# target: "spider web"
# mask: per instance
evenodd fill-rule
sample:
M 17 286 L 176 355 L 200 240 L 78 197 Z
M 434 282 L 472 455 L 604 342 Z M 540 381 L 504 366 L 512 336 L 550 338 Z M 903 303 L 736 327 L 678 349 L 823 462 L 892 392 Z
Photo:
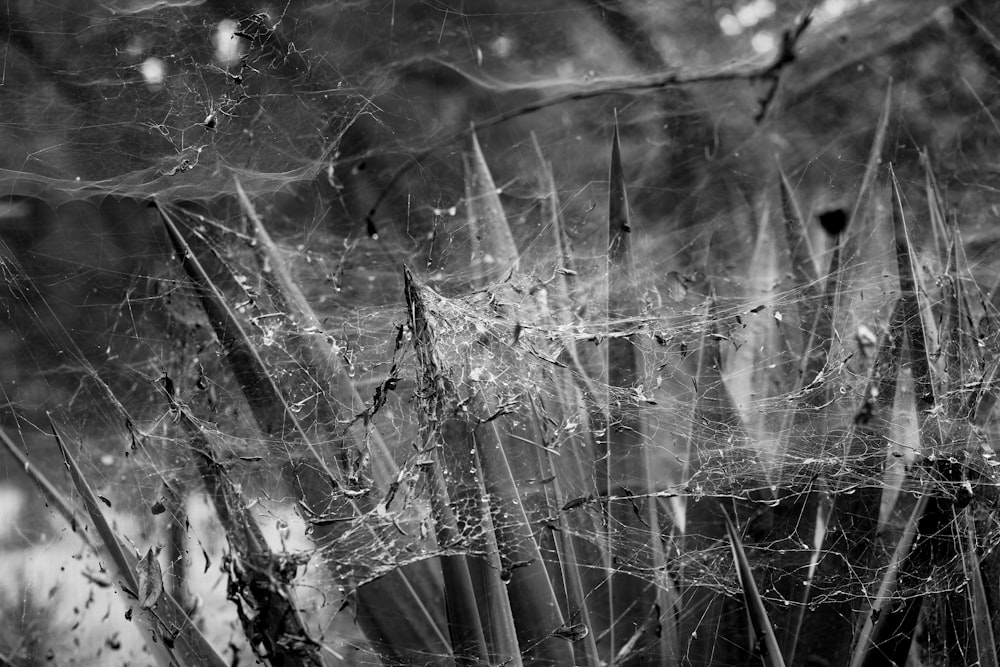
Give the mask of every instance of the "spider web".
M 635 633 L 637 652 L 649 651 L 667 622 L 663 609 L 614 610 L 615 586 L 647 596 L 680 595 L 676 621 L 689 665 L 752 653 L 719 500 L 735 514 L 772 616 L 785 628 L 800 610 L 832 609 L 849 632 L 884 580 L 918 499 L 932 483 L 942 525 L 924 526 L 920 566 L 902 576 L 897 604 L 968 586 L 968 560 L 950 537 L 974 517 L 973 551 L 991 554 L 999 535 L 991 512 L 996 421 L 954 407 L 989 389 L 996 362 L 993 243 L 996 44 L 975 3 L 817 3 L 792 62 L 773 67 L 804 6 L 799 3 L 507 2 L 306 2 L 266 8 L 236 2 L 116 2 L 12 5 L 4 9 L 2 242 L 6 424 L 44 469 L 57 476 L 47 412 L 78 439 L 75 451 L 137 550 L 171 540 L 159 514 L 193 525 L 180 552 L 164 556 L 170 573 L 189 560 L 217 574 L 204 604 L 226 606 L 219 580 L 240 581 L 219 522 L 193 519 L 213 505 L 203 461 L 208 458 L 289 564 L 311 632 L 335 665 L 401 661 L 391 637 L 366 634 L 364 589 L 400 573 L 416 576 L 453 555 L 487 561 L 511 587 L 541 557 L 569 628 L 582 616 L 558 570 L 573 545 L 597 650 L 611 654 Z M 923 323 L 937 401 L 924 411 L 919 358 L 910 339 L 890 379 L 879 376 L 882 350 L 890 350 L 902 288 L 892 224 L 894 195 L 908 214 L 920 305 L 900 326 Z M 163 220 L 171 220 L 242 327 L 281 400 L 269 418 L 232 362 L 231 345 L 203 306 L 205 289 L 183 265 Z M 609 280 L 609 173 L 614 132 L 620 139 L 631 220 L 628 285 Z M 518 255 L 516 271 L 482 258 L 495 250 L 474 211 L 496 194 Z M 38 508 L 19 517 L 22 549 L 43 548 L 56 521 Z M 296 314 L 279 286 L 277 259 L 287 265 L 317 321 Z M 802 263 L 786 237 L 782 179 L 804 228 Z M 250 664 L 230 610 L 210 631 Z M 473 131 L 496 187 L 475 190 Z M 845 660 L 850 642 L 833 637 L 806 647 Z M 958 327 L 946 307 L 953 285 L 962 285 L 965 312 Z M 552 626 L 523 648 L 528 662 L 560 628 Z M 269 256 L 250 220 L 258 214 L 277 247 Z M 840 210 L 849 225 L 840 240 L 824 231 Z M 624 639 L 613 640 L 616 612 L 633 622 Z M 889 136 L 874 163 L 869 156 L 881 127 Z M 829 318 L 828 337 L 814 336 L 821 317 Z

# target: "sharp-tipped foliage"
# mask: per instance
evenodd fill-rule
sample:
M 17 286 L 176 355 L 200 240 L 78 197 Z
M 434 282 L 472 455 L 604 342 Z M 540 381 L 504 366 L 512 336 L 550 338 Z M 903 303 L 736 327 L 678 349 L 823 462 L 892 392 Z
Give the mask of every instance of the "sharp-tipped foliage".
M 993 274 L 992 189 L 955 188 L 969 166 L 914 120 L 915 74 L 888 67 L 909 44 L 860 62 L 844 55 L 878 40 L 853 17 L 838 37 L 830 3 L 816 4 L 781 32 L 773 62 L 695 72 L 663 65 L 663 53 L 684 51 L 682 34 L 638 45 L 639 23 L 665 21 L 657 3 L 563 0 L 528 12 L 561 60 L 536 69 L 534 44 L 505 29 L 504 3 L 335 3 L 309 7 L 311 22 L 335 14 L 348 25 L 323 36 L 340 50 L 314 61 L 296 45 L 314 42 L 308 20 L 287 33 L 294 7 L 229 24 L 218 2 L 183 11 L 218 13 L 212 38 L 236 48 L 196 79 L 175 72 L 175 55 L 149 95 L 202 97 L 223 105 L 180 135 L 184 108 L 151 127 L 150 145 L 171 133 L 186 167 L 144 166 L 166 190 L 139 190 L 153 204 L 108 236 L 99 257 L 77 256 L 71 275 L 25 220 L 44 228 L 47 215 L 11 195 L 0 202 L 0 303 L 17 326 L 7 372 L 28 388 L 3 397 L 13 415 L 0 431 L 2 448 L 107 570 L 85 580 L 115 590 L 146 637 L 149 658 L 161 665 L 452 666 L 715 667 L 732 665 L 862 667 L 999 666 L 997 393 L 1000 389 L 1000 283 Z M 939 49 L 910 63 L 924 78 L 947 58 L 962 62 L 970 91 L 991 78 L 942 39 L 964 28 L 978 53 L 993 45 L 980 23 L 961 18 L 971 1 L 885 30 L 923 35 Z M 796 147 L 813 140 L 793 120 L 798 104 L 857 69 L 879 82 L 814 113 L 824 121 L 857 105 L 865 124 L 837 132 L 813 161 Z M 710 26 L 733 34 L 732 48 L 698 47 L 699 58 L 731 57 L 738 42 L 758 50 L 793 8 L 744 6 L 722 10 Z M 344 64 L 383 48 L 372 32 L 385 20 L 388 34 L 434 15 L 432 54 L 411 54 L 390 40 L 391 62 L 379 75 L 354 76 Z M 282 173 L 264 179 L 242 148 L 284 133 L 324 141 L 307 159 L 288 146 Z M 50 442 L 45 412 L 20 414 L 25 397 L 46 390 L 73 421 L 50 424 L 69 483 L 37 464 Z M 102 275 L 107 253 L 130 258 L 121 290 L 74 291 L 86 272 Z M 35 339 L 59 362 L 34 379 L 20 372 Z M 35 63 L 62 93 L 89 89 L 58 77 L 74 68 L 52 56 Z M 144 33 L 114 53 L 138 74 L 137 54 L 163 46 Z M 847 64 L 817 71 L 806 89 L 800 70 L 831 46 Z M 324 100 L 307 122 L 278 123 L 304 96 Z M 74 132 L 50 142 L 30 138 L 33 159 L 75 143 Z M 32 43 L 8 16 L 10 45 L 24 58 Z M 947 104 L 978 105 L 991 120 L 996 102 L 974 95 Z M 295 73 L 286 91 L 261 75 L 274 68 Z M 125 10 L 108 14 L 178 12 L 175 2 Z M 858 3 L 851 16 L 885 16 L 881 3 Z M 227 191 L 207 199 L 189 170 Z M 65 327 L 55 304 L 83 299 Z M 447 45 L 476 26 L 458 58 Z M 149 243 L 128 247 L 132 227 L 142 227 Z M 623 75 L 632 59 L 651 65 L 643 75 Z M 237 123 L 252 104 L 261 116 L 246 128 Z M 756 90 L 758 114 L 738 121 Z M 290 102 L 281 115 L 266 104 L 272 96 Z M 79 125 L 102 124 L 100 114 L 74 117 Z M 0 628 L 0 662 L 13 654 Z M 41 529 L 21 539 L 49 545 Z M 84 34 L 70 21 L 51 31 Z M 112 302 L 115 318 L 94 316 Z

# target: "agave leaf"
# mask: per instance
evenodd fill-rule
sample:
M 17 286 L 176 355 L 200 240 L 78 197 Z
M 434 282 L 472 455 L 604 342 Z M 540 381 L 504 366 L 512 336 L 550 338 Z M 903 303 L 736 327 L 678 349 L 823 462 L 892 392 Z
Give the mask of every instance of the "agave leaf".
M 881 189 L 876 187 L 880 168 L 883 163 L 883 154 L 888 133 L 892 96 L 892 83 L 891 78 L 887 87 L 886 96 L 878 120 L 859 189 L 848 220 L 849 225 L 847 233 L 842 233 L 839 240 L 840 252 L 839 260 L 840 266 L 839 270 L 834 276 L 835 283 L 839 286 L 847 286 L 847 272 L 857 267 L 856 260 L 860 254 L 864 260 L 867 251 L 872 245 L 870 241 L 883 235 L 882 226 L 874 214 L 878 212 L 877 204 L 881 201 Z M 871 210 L 870 225 L 859 225 L 861 213 Z M 850 304 L 838 304 L 839 308 L 835 312 L 840 313 L 842 308 L 847 309 L 846 316 L 855 316 L 854 309 Z M 867 276 L 861 273 L 859 277 L 868 284 L 874 275 Z M 860 266 L 876 265 L 863 261 Z M 872 188 L 880 190 L 872 195 Z M 862 233 L 867 233 L 870 238 L 863 237 Z
M 346 416 L 353 418 L 349 428 L 354 442 L 367 444 L 372 457 L 373 474 L 378 487 L 384 490 L 399 473 L 392 454 L 375 425 L 369 423 L 366 430 L 363 420 L 355 418 L 367 409 L 352 380 L 331 347 L 320 334 L 305 337 L 311 362 L 321 369 L 325 369 L 333 380 L 329 380 L 331 392 L 340 410 L 338 420 Z M 265 259 L 275 288 L 281 294 L 281 300 L 291 316 L 303 329 L 316 332 L 323 332 L 323 325 L 293 278 L 283 255 L 271 238 L 238 179 L 235 184 L 239 202 L 244 213 L 251 222 L 257 242 L 258 254 Z
M 907 560 L 912 552 L 917 535 L 919 522 L 927 509 L 930 496 L 926 493 L 920 493 L 888 565 L 879 584 L 879 588 L 872 601 L 871 611 L 866 616 L 855 642 L 850 661 L 850 667 L 873 667 L 894 661 L 898 664 L 905 664 L 911 641 L 916 635 L 919 612 L 924 600 L 924 595 L 904 600 L 902 612 L 892 609 L 900 575 L 904 570 Z
M 272 656 L 281 664 L 321 667 L 320 645 L 310 637 L 297 606 L 294 587 L 280 572 L 280 566 L 271 551 L 257 521 L 246 508 L 250 506 L 239 489 L 230 482 L 217 462 L 220 458 L 210 435 L 182 405 L 174 404 L 174 408 L 194 450 L 202 477 L 237 563 L 236 571 L 242 573 L 241 578 L 230 580 L 231 592 L 242 598 L 256 613 L 252 621 L 245 614 L 240 616 L 246 634 L 258 656 Z
M 989 363 L 983 372 L 981 380 L 969 399 L 969 403 L 973 424 L 981 428 L 987 424 L 992 415 L 993 410 L 997 402 L 997 391 L 1000 386 L 1000 376 L 998 372 L 1000 368 L 1000 360 L 994 360 Z
M 945 320 L 947 324 L 947 338 L 944 348 L 944 371 L 948 383 L 944 388 L 947 404 L 946 409 L 949 416 L 960 418 L 966 426 L 974 424 L 979 417 L 977 409 L 982 396 L 996 391 L 989 382 L 985 382 L 985 367 L 983 351 L 977 341 L 977 337 L 985 334 L 973 322 L 968 284 L 972 283 L 972 290 L 978 291 L 966 255 L 957 219 L 953 219 L 949 227 L 951 247 L 948 278 L 945 289 Z M 965 385 L 970 376 L 979 380 L 976 391 L 968 392 Z M 979 291 L 979 297 L 985 301 L 985 296 Z
M 566 642 L 550 634 L 565 624 L 559 606 L 508 460 L 499 428 L 500 419 L 488 419 L 483 424 L 473 418 L 466 425 L 468 438 L 463 442 L 448 442 L 446 447 L 468 451 L 471 443 L 475 452 L 475 469 L 481 471 L 480 483 L 489 500 L 490 515 L 495 524 L 497 548 L 502 557 L 504 578 L 519 642 L 528 657 L 557 664 L 570 664 L 573 659 L 573 652 Z M 429 376 L 436 368 L 439 375 L 445 367 L 437 362 L 431 338 L 433 334 L 419 286 L 408 270 L 404 275 L 413 321 L 420 313 L 423 322 L 414 322 L 414 330 L 429 338 L 421 343 L 421 364 L 426 385 L 430 380 Z M 450 382 L 443 380 L 435 383 L 445 404 L 434 408 L 441 413 L 456 412 L 460 401 L 457 390 Z M 483 390 L 474 386 L 467 387 L 474 413 L 499 414 Z
M 177 603 L 161 586 L 157 593 L 155 609 L 141 606 L 139 611 L 140 625 L 150 651 L 161 665 L 209 665 L 223 667 L 227 663 L 212 648 Z M 117 571 L 117 580 L 124 584 L 126 594 L 138 600 L 140 589 L 138 577 L 139 560 L 136 554 L 123 545 L 115 530 L 104 514 L 99 499 L 61 436 L 62 429 L 50 418 L 50 424 L 72 481 L 101 540 L 100 551 Z M 36 480 L 45 479 L 40 470 L 25 467 Z M 45 480 L 40 485 L 62 497 L 54 485 Z M 3 433 L 3 442 L 12 453 L 17 449 Z M 64 497 L 56 506 L 64 509 L 69 506 Z
M 800 375 L 804 383 L 812 383 L 821 376 L 826 367 L 831 349 L 834 343 L 834 316 L 837 312 L 843 296 L 841 261 L 843 245 L 842 237 L 838 239 L 831 252 L 822 305 L 817 311 L 808 336 L 805 348 L 806 357 L 803 371 Z M 813 346 L 820 346 L 823 350 L 817 354 L 812 353 Z
M 921 151 L 920 160 L 925 170 L 925 185 L 926 197 L 932 232 L 938 257 L 945 258 L 948 254 L 949 239 L 951 235 L 949 232 L 944 211 L 944 203 L 931 166 L 930 157 L 926 149 Z
M 187 274 L 199 291 L 199 299 L 225 352 L 229 366 L 242 388 L 259 426 L 267 434 L 282 433 L 286 428 L 308 448 L 316 463 L 334 485 L 339 485 L 342 477 L 327 466 L 325 459 L 311 443 L 297 417 L 285 399 L 272 374 L 268 373 L 264 363 L 242 325 L 239 317 L 196 256 L 166 208 L 157 204 L 161 219 L 178 256 Z
M 787 244 L 789 248 L 792 270 L 796 285 L 803 293 L 803 297 L 815 297 L 817 282 L 820 276 L 820 270 L 816 260 L 816 255 L 808 231 L 808 226 L 800 211 L 800 207 L 795 199 L 787 175 L 779 163 L 778 170 L 781 205 Z M 804 312 L 802 320 L 808 323 L 813 319 Z M 807 306 L 812 304 L 812 300 L 803 298 Z
M 836 312 L 836 303 L 840 296 L 840 256 L 843 234 L 836 235 L 827 271 L 821 271 L 819 259 L 811 243 L 806 222 L 802 216 L 786 174 L 779 163 L 778 168 L 782 208 L 791 259 L 795 288 L 803 294 L 799 301 L 799 319 L 805 333 L 799 364 L 797 381 L 792 391 L 797 392 L 808 384 L 812 385 L 824 370 L 834 337 L 832 313 Z M 824 402 L 823 391 L 809 391 L 806 399 L 814 406 Z M 802 419 L 808 412 L 795 410 L 787 413 L 797 419 Z M 787 419 L 780 432 L 788 432 Z M 824 279 L 827 284 L 822 288 Z
M 979 558 L 976 552 L 976 527 L 972 512 L 965 512 L 967 542 L 963 551 L 963 566 L 970 584 L 971 600 L 972 625 L 977 652 L 978 664 L 982 667 L 999 667 L 998 658 L 986 588 L 981 572 Z
M 928 414 L 936 406 L 934 380 L 931 374 L 932 361 L 928 355 L 928 337 L 925 332 L 924 315 L 929 309 L 921 308 L 922 293 L 925 293 L 919 283 L 919 261 L 911 247 L 899 185 L 890 166 L 890 175 L 894 191 L 893 225 L 900 290 L 900 300 L 904 303 L 903 312 L 909 353 L 915 390 L 916 407 L 921 428 L 921 439 L 932 438 L 931 445 L 941 443 L 941 432 L 933 433 L 925 425 Z
M 849 294 L 849 272 L 856 269 L 856 256 L 871 246 L 868 238 L 862 238 L 863 232 L 875 239 L 883 227 L 875 215 L 879 210 L 871 205 L 879 200 L 879 196 L 871 197 L 870 192 L 877 180 L 888 132 L 892 98 L 892 82 L 890 78 L 861 181 L 848 221 L 849 226 L 847 232 L 839 234 L 834 247 L 825 290 L 825 308 L 821 308 L 805 349 L 810 350 L 817 342 L 830 341 L 830 347 L 822 360 L 819 355 L 807 357 L 804 375 L 806 383 L 812 383 L 824 369 L 827 356 L 832 349 L 835 341 L 834 328 L 834 317 L 843 318 L 851 329 L 865 323 L 865 314 L 857 317 L 855 304 L 843 302 L 845 294 Z M 876 276 L 861 274 L 857 276 L 866 286 Z M 870 209 L 875 209 L 862 221 L 860 215 Z M 861 262 L 862 266 L 878 266 L 872 262 Z M 816 398 L 822 400 L 825 396 L 818 394 Z M 867 220 L 869 225 L 859 224 Z
M 533 134 L 533 141 L 544 181 L 543 186 L 549 194 L 543 204 L 543 218 L 551 228 L 556 260 L 552 281 L 553 289 L 550 301 L 554 306 L 556 323 L 568 329 L 574 324 L 574 298 L 570 283 L 571 279 L 576 273 L 569 245 L 559 212 L 560 206 L 556 185 L 551 166 L 545 159 L 537 140 Z M 599 372 L 587 369 L 594 366 L 582 358 L 575 339 L 572 335 L 567 335 L 562 339 L 565 349 L 571 360 L 586 391 L 595 397 L 599 392 L 592 378 L 599 377 Z M 581 401 L 575 401 L 575 407 L 584 407 Z
M 450 638 L 457 665 L 478 665 L 489 659 L 485 633 L 481 622 L 472 576 L 467 557 L 461 554 L 451 555 L 446 554 L 439 557 L 445 589 L 445 601 L 449 621 L 448 626 Z M 461 543 L 461 536 L 457 520 L 452 509 L 450 496 L 436 449 L 430 451 L 434 467 L 429 473 L 432 481 L 431 498 L 432 514 L 435 518 L 437 543 L 444 550 Z
M 472 266 L 475 279 L 481 286 L 497 280 L 518 267 L 519 255 L 496 187 L 474 130 L 470 132 L 471 150 L 466 163 L 466 198 L 473 249 Z
M 591 425 L 604 422 L 603 417 L 594 418 L 596 411 L 589 410 L 585 396 L 591 397 L 591 403 L 603 403 L 595 398 L 606 394 L 595 378 L 601 378 L 604 361 L 597 346 L 588 346 L 581 352 L 573 335 L 568 333 L 560 339 L 570 366 L 549 369 L 555 401 L 548 416 L 566 427 L 560 437 L 559 455 L 546 451 L 550 472 L 541 477 L 555 476 L 552 485 L 559 487 L 559 493 L 548 498 L 549 506 L 556 508 L 563 530 L 553 536 L 560 561 L 568 605 L 567 617 L 589 628 L 588 636 L 574 644 L 581 660 L 591 666 L 599 663 L 596 640 L 599 630 L 608 624 L 607 576 L 600 568 L 584 567 L 583 563 L 601 562 L 610 564 L 611 554 L 605 540 L 593 540 L 582 536 L 601 534 L 600 516 L 592 512 L 560 510 L 572 499 L 591 497 L 596 494 L 596 434 L 600 429 Z M 560 204 L 551 165 L 546 161 L 537 140 L 532 137 L 540 167 L 542 185 L 549 195 L 543 202 L 543 217 L 552 232 L 556 261 L 547 302 L 553 306 L 551 312 L 544 300 L 541 304 L 542 318 L 571 333 L 577 323 L 571 286 L 576 272 L 560 214 Z M 543 441 L 546 421 L 541 415 L 546 411 L 529 395 L 536 440 Z M 577 568 L 563 559 L 582 564 Z
M 507 587 L 520 642 L 529 656 L 558 663 L 573 660 L 573 651 L 563 640 L 548 635 L 564 624 L 561 612 L 530 524 L 504 446 L 507 439 L 499 430 L 500 421 L 495 420 L 476 429 L 474 435 L 486 490 L 490 495 L 493 514 L 504 519 L 496 522 L 498 545 L 505 558 L 517 568 L 511 570 Z M 478 259 L 479 283 L 487 283 L 517 268 L 518 254 L 499 197 L 474 131 L 471 138 L 472 149 L 466 177 L 466 192 L 474 238 L 474 259 Z M 495 407 L 483 391 L 470 387 L 473 402 L 493 413 Z M 531 472 L 537 477 L 538 469 Z
M 905 483 L 908 469 L 922 450 L 918 417 L 915 408 L 914 384 L 910 369 L 905 366 L 899 369 L 896 384 L 896 393 L 891 410 L 891 417 L 888 426 L 889 437 L 885 443 L 884 460 L 881 481 L 882 490 L 877 529 L 880 534 L 887 528 Z
M 950 236 L 952 240 L 949 256 L 949 266 L 943 287 L 943 296 L 942 331 L 946 331 L 944 342 L 940 345 L 943 349 L 943 372 L 944 380 L 942 388 L 945 406 L 949 416 L 966 417 L 961 412 L 965 406 L 964 393 L 961 386 L 971 374 L 978 371 L 978 362 L 981 356 L 976 346 L 967 345 L 970 320 L 963 285 L 964 273 L 958 269 L 960 237 L 956 226 Z M 966 367 L 966 359 L 973 363 L 974 367 L 970 369 Z
M 724 506 L 720 503 L 719 507 L 725 524 L 738 577 L 744 597 L 747 612 L 762 652 L 761 658 L 767 667 L 784 667 L 784 661 L 771 623 L 757 588 L 752 569 L 743 547 L 739 534 Z
M 231 370 L 241 387 L 258 425 L 265 433 L 278 434 L 301 443 L 307 448 L 328 483 L 338 488 L 344 480 L 344 474 L 329 468 L 324 457 L 317 450 L 242 326 L 240 319 L 193 252 L 171 215 L 162 205 L 157 204 L 161 219 L 187 274 L 198 289 L 201 304 L 224 350 Z M 441 655 L 450 654 L 450 646 L 441 624 L 427 606 L 436 596 L 434 590 L 436 578 L 431 561 L 422 561 L 393 571 L 360 587 L 357 592 L 360 622 L 366 634 L 403 660 L 412 651 L 432 651 Z M 320 490 L 319 485 L 309 484 L 307 492 L 328 496 L 329 489 Z
M 901 315 L 904 321 L 903 354 L 910 361 L 909 370 L 913 392 L 913 398 L 896 406 L 896 417 L 893 421 L 894 434 L 890 442 L 904 442 L 903 448 L 890 447 L 887 454 L 884 490 L 880 512 L 880 525 L 887 520 L 899 494 L 905 473 L 904 466 L 915 454 L 942 443 L 940 424 L 931 414 L 936 404 L 935 378 L 932 374 L 933 361 L 928 352 L 930 344 L 936 337 L 928 332 L 934 321 L 922 282 L 920 263 L 911 246 L 899 184 L 890 164 L 890 177 L 893 187 L 892 217 L 896 260 L 900 291 Z M 917 431 L 914 435 L 908 428 L 909 412 L 915 403 Z
M 892 80 L 890 79 L 881 111 L 877 121 L 872 143 L 866 163 L 862 181 L 849 220 L 856 220 L 866 199 L 867 194 L 875 182 L 878 175 L 879 168 L 882 163 L 887 134 L 892 102 Z
M 551 165 L 545 158 L 536 136 L 532 132 L 532 139 L 541 172 L 542 186 L 548 194 L 543 203 L 543 218 L 550 227 L 555 251 L 554 283 L 557 287 L 557 313 L 564 317 L 569 317 L 572 304 L 567 276 L 575 274 L 572 255 L 560 215 L 560 201 Z
M 692 479 L 706 462 L 707 453 L 719 448 L 719 443 L 745 442 L 747 437 L 743 429 L 742 420 L 723 379 L 723 364 L 720 342 L 726 339 L 717 296 L 711 289 L 711 293 L 704 306 L 704 327 L 696 353 L 693 377 L 694 394 L 690 413 L 683 418 L 688 427 L 685 434 L 686 450 L 682 452 L 682 467 L 680 481 L 682 488 L 689 488 Z M 676 528 L 682 537 L 691 531 L 691 522 L 712 524 L 717 521 L 713 511 L 702 512 L 707 516 L 696 518 L 690 516 L 689 492 L 670 499 L 673 510 Z M 707 525 L 699 525 L 699 530 L 708 535 Z M 676 547 L 683 551 L 683 539 Z
M 785 380 L 791 376 L 784 367 L 788 359 L 781 337 L 779 319 L 783 317 L 776 305 L 775 290 L 781 279 L 771 224 L 770 202 L 764 199 L 753 255 L 750 259 L 747 280 L 747 298 L 756 305 L 751 312 L 740 313 L 746 327 L 742 330 L 743 344 L 731 351 L 726 360 L 726 375 L 727 385 L 751 439 L 750 445 L 756 453 L 763 467 L 763 475 L 769 487 L 776 484 L 780 471 L 778 464 L 782 454 L 781 431 L 773 413 L 758 408 L 755 402 L 788 390 Z
M 88 548 L 96 552 L 102 548 L 100 544 L 93 542 L 88 531 L 77 531 L 79 522 L 76 516 L 77 512 L 70 501 L 57 486 L 52 483 L 31 461 L 21 447 L 18 447 L 8 435 L 4 429 L 0 428 L 0 443 L 9 454 L 14 458 L 18 465 L 39 489 L 42 494 L 70 526 Z
M 581 497 L 594 492 L 594 472 L 590 452 L 595 451 L 594 430 L 588 427 L 589 416 L 583 394 L 575 385 L 569 368 L 552 369 L 554 388 L 563 417 L 580 424 L 564 445 L 565 455 L 559 457 L 555 464 L 566 493 L 573 497 Z M 543 203 L 544 217 L 552 231 L 556 260 L 552 283 L 553 289 L 547 301 L 555 306 L 553 313 L 544 302 L 540 305 L 542 318 L 568 330 L 574 325 L 573 302 L 569 281 L 574 272 L 572 259 L 559 212 L 560 208 L 557 189 L 551 167 L 545 160 L 534 134 L 533 140 L 548 197 Z M 574 337 L 568 334 L 562 337 L 562 344 L 586 392 L 593 396 L 599 395 L 599 390 L 581 357 Z
M 475 435 L 476 448 L 482 468 L 485 488 L 490 497 L 491 511 L 496 520 L 497 541 L 500 550 L 509 565 L 507 588 L 520 643 L 525 649 L 526 656 L 553 664 L 572 664 L 573 652 L 564 640 L 551 634 L 564 625 L 564 620 L 530 523 L 526 514 L 502 444 L 502 439 L 495 421 L 476 430 Z
M 795 657 L 807 606 L 810 600 L 814 578 L 823 554 L 823 547 L 827 537 L 834 508 L 834 502 L 829 490 L 829 486 L 824 476 L 818 476 L 814 483 L 812 492 L 816 499 L 816 513 L 813 525 L 813 536 L 809 562 L 803 583 L 802 591 L 789 630 L 785 635 L 783 646 L 783 654 L 788 664 L 795 664 Z
M 618 333 L 613 329 L 633 327 L 631 320 L 640 314 L 641 308 L 631 246 L 632 231 L 618 127 L 616 120 L 612 141 L 609 177 L 607 283 L 603 290 L 610 335 L 604 343 L 607 390 L 599 394 L 596 415 L 603 435 L 598 438 L 597 459 L 605 462 L 604 470 L 598 473 L 599 490 L 608 514 L 607 541 L 617 563 L 605 563 L 610 575 L 608 582 L 610 604 L 609 655 L 616 656 L 623 652 L 643 654 L 645 660 L 662 661 L 664 646 L 655 639 L 651 642 L 648 635 L 639 638 L 635 633 L 644 633 L 651 622 L 658 623 L 660 619 L 650 618 L 650 611 L 657 608 L 657 589 L 625 568 L 626 564 L 638 570 L 651 571 L 653 563 L 664 558 L 660 552 L 658 505 L 649 486 L 652 462 L 643 434 L 648 429 L 634 400 L 622 394 L 630 394 L 642 377 L 642 356 L 637 348 L 638 340 L 634 334 Z M 642 544 L 635 539 L 646 534 L 654 535 L 651 541 Z M 624 636 L 634 637 L 622 642 Z
M 500 577 L 502 566 L 499 547 L 483 480 L 483 471 L 474 441 L 475 426 L 467 419 L 456 414 L 454 407 L 458 399 L 456 389 L 439 361 L 430 310 L 412 273 L 404 266 L 404 287 L 408 318 L 417 357 L 418 380 L 425 402 L 419 414 L 432 447 L 440 445 L 452 503 L 455 508 L 457 532 L 464 537 L 462 528 L 467 525 L 475 530 L 474 538 L 483 543 L 485 558 L 469 558 L 467 562 L 473 587 L 478 594 L 479 615 L 490 655 L 521 664 L 521 652 L 513 613 L 505 584 Z
M 551 478 L 551 482 L 543 485 L 548 506 L 557 509 L 558 527 L 552 533 L 559 572 L 561 576 L 567 607 L 566 617 L 588 631 L 582 638 L 582 644 L 576 650 L 578 655 L 577 664 L 581 662 L 588 667 L 600 667 L 601 663 L 590 613 L 587 593 L 581 575 L 581 565 L 578 557 L 568 513 L 560 510 L 566 506 L 567 498 L 562 488 L 562 475 L 558 474 L 557 457 L 551 447 L 542 447 L 537 450 L 541 465 L 539 466 L 546 479 Z M 546 440 L 544 426 L 534 399 L 529 397 L 532 408 L 529 417 L 537 442 L 544 444 Z M 573 454 L 563 451 L 563 455 L 573 456 Z

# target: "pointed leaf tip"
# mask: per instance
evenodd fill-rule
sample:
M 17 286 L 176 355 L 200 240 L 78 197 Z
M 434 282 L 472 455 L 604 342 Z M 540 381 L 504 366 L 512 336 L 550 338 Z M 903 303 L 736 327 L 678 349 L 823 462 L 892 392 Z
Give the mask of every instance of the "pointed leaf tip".
M 471 133 L 471 150 L 465 161 L 465 180 L 466 200 L 470 229 L 472 236 L 474 263 L 480 283 L 485 283 L 498 279 L 506 272 L 518 268 L 519 254 L 496 186 L 474 129 Z

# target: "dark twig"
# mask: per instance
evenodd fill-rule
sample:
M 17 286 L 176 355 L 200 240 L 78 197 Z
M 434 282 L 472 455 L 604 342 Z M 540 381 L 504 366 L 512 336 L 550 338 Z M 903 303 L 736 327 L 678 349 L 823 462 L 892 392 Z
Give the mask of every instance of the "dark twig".
M 794 47 L 810 23 L 811 8 L 805 12 L 792 29 L 786 31 L 782 49 L 772 62 L 764 66 L 734 66 L 730 64 L 695 71 L 679 69 L 640 75 L 601 77 L 581 86 L 575 86 L 568 92 L 559 93 L 524 104 L 498 114 L 449 135 L 426 148 L 412 154 L 409 160 L 394 173 L 380 193 L 365 219 L 369 233 L 378 232 L 373 218 L 400 179 L 416 166 L 421 164 L 436 151 L 474 132 L 498 126 L 515 119 L 563 104 L 583 101 L 600 97 L 623 94 L 637 95 L 695 84 L 747 80 L 776 79 L 781 70 L 794 60 Z M 449 64 L 430 58 L 438 65 L 452 68 L 475 85 L 483 86 L 487 84 Z M 503 85 L 504 92 L 523 92 L 538 89 L 538 85 Z M 415 66 L 417 60 L 411 60 L 406 66 Z M 362 160 L 366 156 L 357 156 L 356 160 Z M 757 121 L 764 115 L 759 111 Z M 768 97 L 773 97 L 773 90 Z
M 758 111 L 755 117 L 755 122 L 759 123 L 764 119 L 776 96 L 780 82 L 782 70 L 796 60 L 795 48 L 804 32 L 812 22 L 812 12 L 818 0 L 813 0 L 810 6 L 797 19 L 792 27 L 783 31 L 781 47 L 775 60 L 759 78 L 768 84 L 767 90 L 760 100 Z

